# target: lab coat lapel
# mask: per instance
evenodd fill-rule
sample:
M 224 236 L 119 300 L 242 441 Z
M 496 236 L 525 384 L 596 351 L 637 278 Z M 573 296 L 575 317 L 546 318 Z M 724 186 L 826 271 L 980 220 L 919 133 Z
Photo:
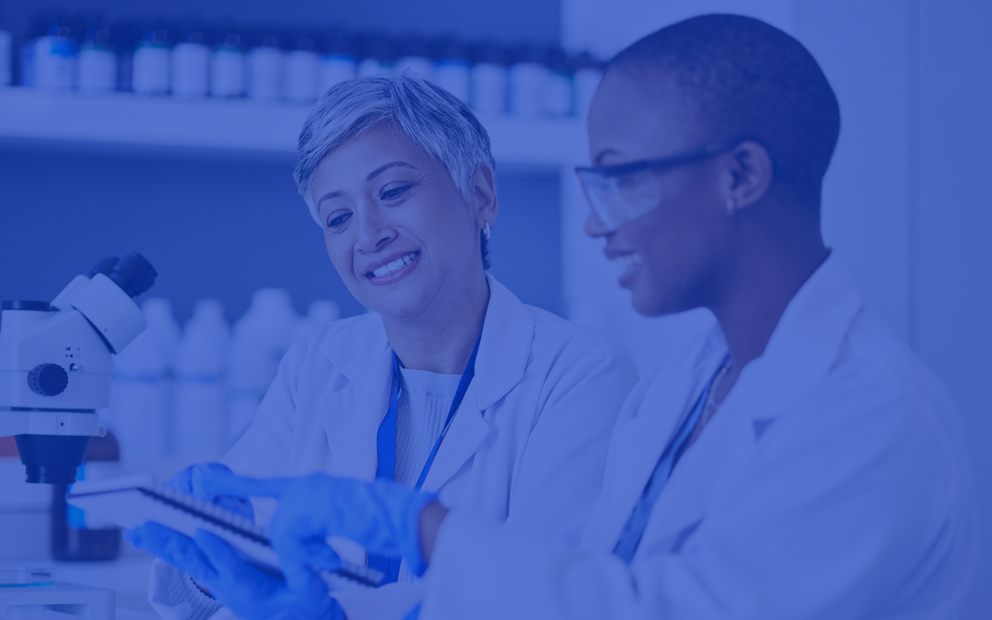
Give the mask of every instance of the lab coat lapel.
M 448 482 L 483 445 L 491 430 L 491 426 L 485 419 L 485 412 L 514 388 L 524 376 L 534 332 L 533 318 L 521 302 L 491 276 L 487 275 L 490 291 L 490 297 L 476 361 L 475 375 L 443 441 L 425 481 L 423 490 L 434 493 Z
M 853 284 L 838 268 L 834 259 L 829 258 L 803 286 L 786 308 L 762 356 L 747 366 L 698 441 L 682 458 L 655 506 L 652 521 L 645 532 L 644 541 L 652 540 L 637 552 L 651 553 L 653 547 L 661 547 L 664 551 L 677 552 L 687 535 L 702 522 L 713 497 L 720 494 L 724 486 L 734 484 L 734 475 L 754 452 L 763 429 L 795 410 L 797 399 L 827 374 L 837 358 L 852 322 L 862 308 L 861 298 Z
M 612 551 L 628 518 L 641 495 L 664 450 L 700 396 L 707 383 L 726 356 L 726 346 L 717 327 L 713 329 L 702 341 L 661 368 L 636 403 L 627 402 L 637 408 L 636 415 L 616 427 L 611 446 L 606 483 L 591 516 L 582 541 L 583 548 L 598 551 Z
M 386 414 L 393 385 L 392 366 L 392 350 L 389 346 L 381 320 L 382 319 L 360 321 L 346 329 L 330 335 L 321 345 L 321 350 L 349 381 L 342 389 L 328 388 L 319 399 L 319 413 L 322 418 L 330 453 L 329 474 L 369 481 L 375 478 L 377 463 L 376 437 L 379 425 Z

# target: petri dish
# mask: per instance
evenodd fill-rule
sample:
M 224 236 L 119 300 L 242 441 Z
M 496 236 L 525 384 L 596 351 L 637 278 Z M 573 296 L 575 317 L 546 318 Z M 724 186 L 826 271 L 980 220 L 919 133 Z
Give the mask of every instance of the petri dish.
M 13 587 L 36 586 L 50 585 L 54 583 L 55 579 L 55 569 L 43 567 L 27 567 L 23 566 L 15 567 L 6 567 L 0 566 L 0 587 Z

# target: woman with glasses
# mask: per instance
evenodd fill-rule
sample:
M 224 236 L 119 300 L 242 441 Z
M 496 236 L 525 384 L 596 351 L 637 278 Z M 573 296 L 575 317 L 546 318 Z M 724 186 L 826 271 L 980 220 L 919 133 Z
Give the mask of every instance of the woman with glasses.
M 334 534 L 396 551 L 426 570 L 424 601 L 407 615 L 427 619 L 813 619 L 954 618 L 966 592 L 976 559 L 976 510 L 961 420 L 944 389 L 908 348 L 866 309 L 854 285 L 823 243 L 819 228 L 820 188 L 839 134 L 839 105 L 817 62 L 794 38 L 756 19 L 711 14 L 672 25 L 633 44 L 613 60 L 592 104 L 588 124 L 593 167 L 579 170 L 592 206 L 586 232 L 604 240 L 606 256 L 624 267 L 619 279 L 640 314 L 658 316 L 703 307 L 716 316 L 716 327 L 642 381 L 629 396 L 612 437 L 603 487 L 578 546 L 549 544 L 495 521 L 477 518 L 437 498 L 384 483 L 370 485 L 327 477 L 264 481 L 216 475 L 212 480 L 230 493 L 278 497 L 271 536 L 286 572 L 335 567 L 335 559 L 317 539 Z M 222 541 L 204 537 L 216 557 L 226 558 Z M 224 564 L 228 580 L 240 566 L 233 560 Z
M 465 105 L 439 87 L 415 77 L 400 75 L 351 80 L 329 90 L 313 109 L 300 135 L 296 182 L 323 237 L 331 263 L 351 293 L 373 313 L 339 321 L 288 351 L 253 423 L 220 465 L 195 465 L 173 480 L 182 489 L 266 523 L 272 510 L 263 502 L 253 505 L 212 491 L 202 483 L 207 473 L 229 469 L 244 476 L 277 477 L 325 474 L 365 481 L 384 480 L 432 494 L 479 517 L 503 522 L 542 541 L 576 541 L 600 485 L 609 435 L 623 400 L 638 378 L 628 355 L 601 335 L 524 304 L 488 273 L 488 245 L 498 216 L 495 169 L 487 133 Z M 154 566 L 151 601 L 163 617 L 197 619 L 233 611 L 238 617 L 294 615 L 276 579 L 256 571 L 240 582 L 256 594 L 277 596 L 266 604 L 247 604 L 227 597 L 225 588 L 215 583 L 216 569 L 188 537 L 153 526 L 133 542 L 163 559 Z M 349 616 L 382 615 L 389 606 L 418 600 L 417 569 L 393 551 L 372 553 L 340 541 L 336 548 L 348 560 L 382 573 L 384 586 L 366 596 L 337 594 Z M 339 608 L 325 591 L 316 608 L 328 613 Z

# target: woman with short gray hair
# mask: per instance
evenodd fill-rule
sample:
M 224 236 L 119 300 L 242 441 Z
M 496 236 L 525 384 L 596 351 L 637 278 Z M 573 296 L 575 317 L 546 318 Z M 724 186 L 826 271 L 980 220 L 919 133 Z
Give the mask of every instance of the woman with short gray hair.
M 405 74 L 349 80 L 329 90 L 316 105 L 301 131 L 295 179 L 315 221 L 322 229 L 330 261 L 350 291 L 371 313 L 338 321 L 291 347 L 251 426 L 221 464 L 196 465 L 176 477 L 176 486 L 266 523 L 274 506 L 212 495 L 196 483 L 204 471 L 226 466 L 245 476 L 282 477 L 320 473 L 363 480 L 388 479 L 436 494 L 442 503 L 514 527 L 542 540 L 575 540 L 600 485 L 609 434 L 622 402 L 638 377 L 628 356 L 603 336 L 520 301 L 488 273 L 488 245 L 498 213 L 494 160 L 486 131 L 465 104 L 432 83 Z M 131 541 L 158 556 L 152 581 L 152 603 L 165 618 L 207 618 L 228 609 L 244 620 L 305 611 L 327 617 L 400 617 L 420 599 L 416 579 L 424 568 L 401 563 L 399 557 L 366 557 L 363 549 L 341 543 L 335 549 L 343 559 L 379 570 L 389 585 L 362 592 L 327 592 L 326 586 L 312 575 L 287 575 L 287 583 L 240 564 L 236 580 L 191 539 L 152 524 L 130 532 Z

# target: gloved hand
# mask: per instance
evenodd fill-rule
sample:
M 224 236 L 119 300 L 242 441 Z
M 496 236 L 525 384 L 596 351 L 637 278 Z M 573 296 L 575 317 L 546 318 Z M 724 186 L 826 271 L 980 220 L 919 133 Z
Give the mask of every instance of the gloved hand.
M 362 545 L 371 554 L 405 557 L 411 572 L 420 577 L 427 568 L 421 552 L 419 536 L 419 514 L 424 505 L 435 499 L 436 495 L 415 491 L 401 484 L 386 480 L 370 483 L 321 475 L 290 479 L 254 479 L 237 476 L 229 472 L 214 470 L 204 474 L 205 483 L 215 492 L 235 496 L 275 497 L 280 502 L 269 528 L 270 541 L 280 558 L 281 567 L 291 585 L 301 582 L 314 566 L 334 571 L 340 566 L 340 560 L 325 540 L 330 536 L 344 536 Z
M 219 472 L 232 474 L 231 470 L 225 465 L 221 463 L 203 463 L 189 466 L 171 478 L 167 485 L 236 513 L 254 522 L 254 514 L 252 506 L 247 497 L 226 495 L 213 489 L 209 488 L 208 474 Z
M 144 549 L 170 563 L 192 577 L 196 582 L 210 590 L 212 596 L 242 620 L 303 619 L 344 620 L 343 612 L 335 600 L 330 597 L 326 583 L 312 569 L 305 573 L 298 571 L 295 587 L 290 588 L 282 577 L 265 572 L 241 560 L 227 543 L 217 536 L 202 530 L 198 531 L 194 540 L 157 523 L 149 522 L 139 527 L 127 531 L 123 534 L 134 546 Z

